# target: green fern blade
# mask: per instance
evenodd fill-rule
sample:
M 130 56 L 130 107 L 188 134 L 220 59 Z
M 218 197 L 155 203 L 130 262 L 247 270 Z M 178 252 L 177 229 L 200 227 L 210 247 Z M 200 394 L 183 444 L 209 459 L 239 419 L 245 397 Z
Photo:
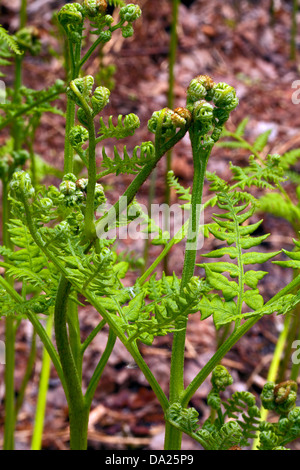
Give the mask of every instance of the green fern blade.
M 6 43 L 11 50 L 12 51 L 17 55 L 22 55 L 22 53 L 19 48 L 18 44 L 13 37 L 9 34 L 7 30 L 0 25 L 0 40 Z

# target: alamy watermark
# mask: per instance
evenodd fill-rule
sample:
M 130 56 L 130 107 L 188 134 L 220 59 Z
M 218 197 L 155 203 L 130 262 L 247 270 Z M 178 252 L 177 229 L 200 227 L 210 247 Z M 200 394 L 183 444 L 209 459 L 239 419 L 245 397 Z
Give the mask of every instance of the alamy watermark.
M 115 206 L 106 203 L 98 207 L 97 211 L 97 215 L 103 217 L 101 221 L 97 226 L 97 234 L 98 238 L 112 239 L 117 238 L 122 240 L 129 239 L 133 240 L 158 239 L 167 241 L 171 238 L 178 242 L 183 239 L 183 230 L 186 234 L 188 226 L 188 241 L 186 244 L 186 250 L 197 250 L 201 248 L 204 240 L 202 227 L 204 223 L 204 216 L 203 205 L 199 204 L 194 218 L 192 223 L 189 223 L 190 211 L 188 207 L 177 204 L 170 205 L 164 204 L 151 204 L 149 211 L 146 205 L 138 203 L 134 203 L 128 206 L 127 197 L 121 197 L 119 201 L 119 206 L 118 215 Z
M 0 81 L 0 104 L 5 104 L 6 100 L 6 89 L 5 82 L 1 80 Z

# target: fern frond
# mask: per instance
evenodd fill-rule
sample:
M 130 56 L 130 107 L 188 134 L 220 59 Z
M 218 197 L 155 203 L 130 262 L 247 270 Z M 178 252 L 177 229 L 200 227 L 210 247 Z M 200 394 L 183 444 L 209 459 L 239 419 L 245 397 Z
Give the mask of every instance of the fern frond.
M 101 140 L 111 138 L 121 139 L 130 136 L 134 134 L 136 128 L 139 127 L 139 121 L 136 115 L 129 115 L 124 117 L 123 115 L 119 115 L 117 119 L 117 123 L 115 126 L 113 123 L 113 116 L 109 116 L 108 120 L 108 124 L 106 126 L 102 117 L 100 117 L 98 134 L 101 136 Z M 130 120 L 130 116 L 134 116 L 137 118 L 132 121 Z
M 265 165 L 256 161 L 254 156 L 252 154 L 249 158 L 249 166 L 244 168 L 230 164 L 230 168 L 233 174 L 233 180 L 238 182 L 238 186 L 243 190 L 247 187 L 249 188 L 253 186 L 260 188 L 269 189 L 274 190 L 274 185 L 278 185 L 286 180 L 283 169 L 280 165 L 280 157 L 276 155 L 268 155 Z
M 260 412 L 258 408 L 255 403 L 255 399 L 253 395 L 249 392 L 244 391 L 240 392 L 236 392 L 225 402 L 223 404 L 226 410 L 224 416 L 235 420 L 240 426 L 242 430 L 243 438 L 241 441 L 241 446 L 249 446 L 249 440 L 253 439 L 258 431 L 260 420 Z
M 10 49 L 12 51 L 17 55 L 22 55 L 22 53 L 19 48 L 17 41 L 11 36 L 5 28 L 0 25 L 0 41 L 1 41 L 5 42 Z
M 183 200 L 189 203 L 191 202 L 191 199 L 190 188 L 191 187 L 185 188 L 179 183 L 178 178 L 176 178 L 173 171 L 169 171 L 167 175 L 167 182 L 170 187 L 175 190 L 179 200 Z
M 115 173 L 116 175 L 123 174 L 135 174 L 139 172 L 143 166 L 153 158 L 153 151 L 154 149 L 152 145 L 146 146 L 137 146 L 134 148 L 132 156 L 129 156 L 125 145 L 123 151 L 123 159 L 120 155 L 115 145 L 114 148 L 114 157 L 109 157 L 106 152 L 103 146 L 102 153 L 103 158 L 100 170 L 111 173 Z
M 185 319 L 187 315 L 198 312 L 199 310 L 199 300 L 202 294 L 206 289 L 206 285 L 197 277 L 192 278 L 190 282 L 181 293 L 180 288 L 180 282 L 177 277 L 173 273 L 173 276 L 164 276 L 156 282 L 155 275 L 144 285 L 142 290 L 128 305 L 125 310 L 124 315 L 129 324 L 125 328 L 131 341 L 138 339 L 147 344 L 151 344 L 155 336 L 162 336 L 174 331 L 175 323 L 175 319 L 179 325 L 181 318 Z M 146 304 L 145 300 L 146 296 L 153 301 Z
M 176 403 L 170 406 L 166 415 L 166 419 L 175 427 L 184 432 L 202 445 L 205 450 L 227 450 L 236 445 L 239 445 L 243 437 L 240 425 L 234 421 L 230 421 L 224 424 L 218 429 L 216 427 L 212 426 L 210 431 L 206 429 L 197 429 L 197 424 L 198 412 L 193 408 L 188 408 L 188 409 L 181 407 L 181 405 Z
M 269 236 L 268 234 L 257 237 L 251 236 L 263 221 L 253 224 L 243 225 L 253 214 L 255 210 L 251 196 L 246 193 L 234 191 L 230 192 L 224 190 L 218 193 L 217 206 L 223 211 L 219 214 L 212 217 L 218 228 L 209 227 L 209 233 L 229 246 L 201 255 L 210 258 L 220 258 L 226 255 L 236 260 L 236 264 L 225 261 L 199 264 L 205 271 L 207 281 L 213 290 L 222 291 L 222 297 L 215 294 L 204 295 L 200 302 L 201 306 L 201 318 L 205 319 L 212 313 L 217 328 L 231 321 L 239 320 L 244 317 L 242 309 L 244 303 L 254 311 L 261 309 L 264 305 L 264 301 L 257 288 L 258 282 L 268 273 L 264 271 L 245 270 L 245 266 L 251 264 L 262 264 L 279 253 L 261 253 L 253 251 L 248 253 L 243 251 L 251 249 L 260 244 Z M 229 273 L 229 279 L 224 273 Z
M 259 200 L 259 210 L 273 215 L 276 217 L 280 217 L 288 221 L 293 227 L 297 227 L 299 225 L 300 215 L 300 207 L 294 204 L 289 200 L 285 200 L 281 193 L 270 192 L 263 195 Z

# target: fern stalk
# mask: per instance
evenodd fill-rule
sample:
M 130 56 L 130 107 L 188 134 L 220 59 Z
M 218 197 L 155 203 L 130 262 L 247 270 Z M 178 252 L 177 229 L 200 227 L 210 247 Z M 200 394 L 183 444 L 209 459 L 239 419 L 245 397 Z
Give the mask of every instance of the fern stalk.
M 31 450 L 41 450 L 42 446 L 42 439 L 46 406 L 47 394 L 48 389 L 50 372 L 51 368 L 51 359 L 45 347 L 43 349 L 43 354 L 41 371 L 39 387 L 38 397 L 36 409 L 35 420 L 32 439 L 31 444 Z M 48 317 L 45 330 L 50 338 L 52 334 L 53 322 L 53 313 L 52 311 Z
M 15 319 L 10 315 L 5 318 L 5 340 L 6 344 L 5 353 L 5 373 L 4 377 L 5 385 L 5 416 L 4 439 L 4 444 L 3 446 L 4 450 L 13 450 L 14 448 L 15 411 L 14 406 L 14 399 L 15 395 L 14 386 L 15 351 Z M 9 235 L 8 228 L 8 224 L 10 213 L 10 209 L 8 197 L 8 182 L 5 176 L 2 180 L 2 235 L 4 246 L 8 247 L 12 246 Z M 5 278 L 8 285 L 12 285 L 11 279 L 5 274 Z
M 190 131 L 190 136 L 192 148 L 194 167 L 193 185 L 191 203 L 191 210 L 188 229 L 185 254 L 181 284 L 181 293 L 191 279 L 194 273 L 197 252 L 196 248 L 191 249 L 188 245 L 193 245 L 197 244 L 197 238 L 199 231 L 199 220 L 205 174 L 207 164 L 212 148 L 211 144 L 206 146 L 200 150 L 198 135 L 192 125 Z M 171 363 L 170 376 L 170 404 L 178 402 L 184 390 L 184 358 L 187 322 L 188 316 L 182 318 L 178 318 L 175 323 L 175 331 L 173 339 Z M 165 450 L 173 450 L 180 449 L 181 445 L 181 432 L 167 423 L 166 425 Z
M 72 450 L 85 450 L 87 446 L 87 430 L 89 410 L 86 406 L 82 392 L 80 377 L 74 359 L 69 342 L 67 326 L 67 312 L 68 298 L 71 285 L 65 277 L 61 275 L 56 300 L 54 316 L 55 338 L 65 380 L 68 391 L 69 401 L 68 399 L 70 424 L 70 445 Z

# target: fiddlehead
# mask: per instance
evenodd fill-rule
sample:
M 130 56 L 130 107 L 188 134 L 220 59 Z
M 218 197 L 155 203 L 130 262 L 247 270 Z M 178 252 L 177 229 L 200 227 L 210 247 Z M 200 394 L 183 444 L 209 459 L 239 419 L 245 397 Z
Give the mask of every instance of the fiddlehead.
M 281 415 L 285 415 L 289 413 L 294 407 L 296 402 L 297 396 L 297 391 L 298 387 L 296 382 L 289 380 L 288 381 L 282 382 L 276 385 L 271 382 L 267 382 L 264 386 L 261 396 L 262 404 L 266 409 L 275 411 Z
M 81 42 L 82 38 L 83 29 L 84 21 L 84 9 L 80 4 L 76 3 L 71 3 L 63 6 L 57 15 L 58 20 L 64 29 L 68 38 L 71 42 L 77 44 Z

